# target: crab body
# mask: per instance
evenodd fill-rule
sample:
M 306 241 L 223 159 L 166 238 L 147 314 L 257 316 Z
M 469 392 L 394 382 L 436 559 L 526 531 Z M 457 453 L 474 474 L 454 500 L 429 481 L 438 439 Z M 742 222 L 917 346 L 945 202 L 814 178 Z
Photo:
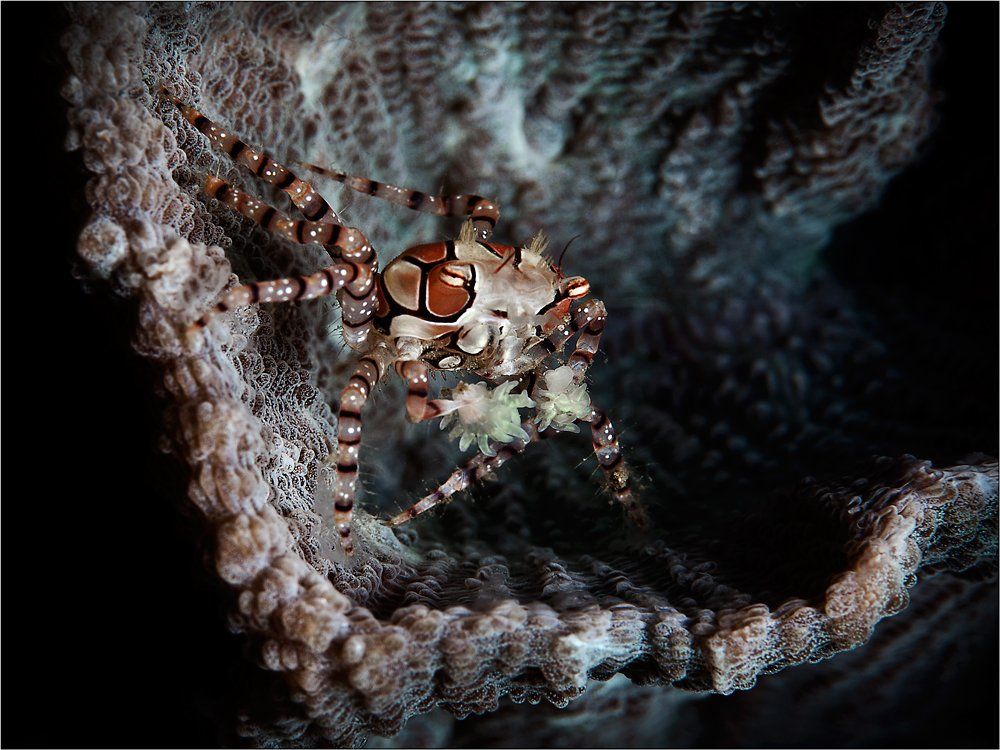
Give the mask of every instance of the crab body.
M 555 326 L 569 324 L 571 297 L 564 294 L 563 275 L 539 252 L 532 249 L 462 238 L 458 240 L 418 245 L 407 249 L 387 265 L 377 279 L 374 329 L 391 340 L 410 339 L 426 344 L 422 359 L 439 370 L 471 370 L 483 376 L 515 375 L 525 367 L 518 365 L 521 355 L 551 333 Z

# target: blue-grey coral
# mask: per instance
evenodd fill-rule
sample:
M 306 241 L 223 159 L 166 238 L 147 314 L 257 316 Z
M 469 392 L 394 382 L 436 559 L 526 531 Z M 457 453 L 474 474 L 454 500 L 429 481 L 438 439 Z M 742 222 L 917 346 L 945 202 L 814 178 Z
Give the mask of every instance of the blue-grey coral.
M 996 463 L 987 458 L 939 469 L 903 454 L 927 447 L 923 425 L 901 420 L 882 403 L 899 384 L 886 347 L 819 260 L 834 226 L 874 204 L 890 179 L 913 158 L 933 125 L 929 65 L 945 11 L 940 4 L 888 6 L 871 27 L 861 24 L 823 80 L 795 69 L 787 10 L 767 4 L 439 4 L 199 6 L 82 4 L 63 42 L 69 63 L 70 141 L 93 174 L 86 197 L 94 212 L 78 247 L 89 268 L 139 304 L 137 347 L 161 367 L 172 449 L 190 470 L 189 496 L 216 534 L 216 571 L 234 589 L 233 623 L 253 640 L 265 668 L 285 674 L 297 709 L 278 729 L 246 723 L 246 733 L 284 732 L 285 740 L 345 742 L 401 730 L 408 718 L 441 707 L 456 716 L 494 711 L 502 698 L 567 706 L 594 680 L 633 681 L 724 693 L 752 687 L 760 676 L 864 644 L 879 621 L 903 608 L 920 571 L 996 566 Z M 198 188 L 206 172 L 257 189 L 155 94 L 161 85 L 282 159 L 304 158 L 398 184 L 468 190 L 497 197 L 504 208 L 502 235 L 523 241 L 540 228 L 559 240 L 580 233 L 569 266 L 592 279 L 611 309 L 606 360 L 593 369 L 593 395 L 626 425 L 623 441 L 643 471 L 657 539 L 631 539 L 574 468 L 587 447 L 564 437 L 526 457 L 532 480 L 503 473 L 498 484 L 394 535 L 373 521 L 438 480 L 427 468 L 458 460 L 453 448 L 404 422 L 393 387 L 365 417 L 369 442 L 359 536 L 367 554 L 351 569 L 323 554 L 312 491 L 335 428 L 331 405 L 350 363 L 337 342 L 335 306 L 322 304 L 240 310 L 199 344 L 179 335 L 230 280 L 320 266 L 318 249 L 290 249 L 203 197 Z M 408 245 L 458 228 L 326 188 L 339 211 L 368 232 L 384 262 Z M 901 456 L 861 464 L 875 453 Z

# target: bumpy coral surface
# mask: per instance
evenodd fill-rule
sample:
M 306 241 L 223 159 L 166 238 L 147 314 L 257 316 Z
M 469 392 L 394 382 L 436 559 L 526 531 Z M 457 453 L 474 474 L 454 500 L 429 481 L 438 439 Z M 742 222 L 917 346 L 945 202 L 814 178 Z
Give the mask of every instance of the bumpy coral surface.
M 161 367 L 172 449 L 190 472 L 189 496 L 216 534 L 216 573 L 234 589 L 233 623 L 253 641 L 266 668 L 285 674 L 296 708 L 274 728 L 246 721 L 247 734 L 343 744 L 399 731 L 410 717 L 440 708 L 457 717 L 494 711 L 502 699 L 567 706 L 595 681 L 612 680 L 587 699 L 595 712 L 630 681 L 722 693 L 751 688 L 761 676 L 862 645 L 882 619 L 903 609 L 918 578 L 933 572 L 996 568 L 997 465 L 974 450 L 994 450 L 989 429 L 932 420 L 906 400 L 915 398 L 884 331 L 855 306 L 823 267 L 820 252 L 836 224 L 875 204 L 889 179 L 913 158 L 932 126 L 929 63 L 945 13 L 941 4 L 890 6 L 875 16 L 845 15 L 837 50 L 815 48 L 789 31 L 801 10 L 767 5 L 588 5 L 78 5 L 66 37 L 70 136 L 93 175 L 86 194 L 93 213 L 78 248 L 90 269 L 139 304 L 138 349 Z M 155 94 L 161 85 L 281 159 L 303 158 L 390 182 L 497 196 L 504 210 L 499 236 L 523 242 L 541 228 L 558 241 L 582 234 L 567 254 L 567 269 L 587 276 L 608 305 L 607 360 L 592 369 L 591 396 L 618 420 L 629 458 L 641 468 L 655 533 L 638 539 L 588 484 L 587 442 L 566 434 L 528 452 L 520 468 L 436 515 L 391 532 L 376 521 L 429 489 L 460 456 L 436 429 L 405 425 L 398 386 L 386 387 L 366 416 L 358 563 L 348 566 L 324 553 L 313 493 L 335 429 L 335 400 L 352 360 L 337 342 L 337 310 L 330 301 L 240 310 L 194 342 L 181 333 L 230 281 L 320 267 L 320 250 L 286 246 L 205 198 L 198 187 L 208 172 L 260 192 Z M 408 244 L 456 233 L 458 227 L 323 186 L 343 216 L 367 231 L 384 263 Z M 678 691 L 644 686 L 628 700 L 685 701 Z

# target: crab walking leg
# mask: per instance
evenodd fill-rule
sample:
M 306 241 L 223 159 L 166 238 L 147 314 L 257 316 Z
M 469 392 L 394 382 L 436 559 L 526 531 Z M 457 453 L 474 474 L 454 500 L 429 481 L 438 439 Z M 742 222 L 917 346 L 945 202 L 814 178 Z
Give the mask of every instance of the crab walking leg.
M 644 508 L 634 496 L 631 487 L 631 473 L 622 455 L 613 424 L 603 411 L 594 406 L 589 416 L 582 421 L 590 422 L 594 452 L 614 500 L 622 506 L 631 522 L 640 530 L 649 529 L 649 520 Z
M 216 314 L 224 313 L 235 307 L 267 302 L 285 302 L 312 299 L 330 295 L 342 289 L 353 287 L 360 290 L 373 286 L 373 274 L 371 268 L 363 264 L 340 260 L 312 275 L 304 275 L 259 282 L 252 282 L 230 289 L 214 307 L 190 326 L 189 331 L 205 328 Z
M 353 542 L 351 538 L 351 527 L 358 475 L 358 457 L 362 434 L 361 412 L 372 390 L 385 374 L 393 358 L 389 350 L 381 345 L 360 359 L 354 374 L 341 393 L 338 420 L 335 487 L 333 495 L 334 503 L 334 525 L 340 538 L 344 553 L 349 556 L 353 554 Z
M 515 365 L 519 368 L 530 363 L 538 363 L 550 355 L 562 351 L 569 339 L 576 334 L 580 333 L 577 347 L 568 359 L 568 364 L 574 369 L 576 383 L 581 383 L 597 350 L 605 325 L 607 314 L 603 302 L 597 299 L 586 300 L 573 311 L 568 325 L 558 325 L 553 332 L 525 352 Z
M 269 232 L 299 244 L 316 244 L 324 247 L 337 262 L 312 277 L 299 277 L 259 283 L 258 290 L 262 292 L 267 284 L 274 285 L 276 296 L 271 298 L 255 297 L 252 283 L 231 291 L 229 296 L 244 290 L 250 293 L 247 302 L 238 294 L 233 300 L 225 299 L 216 306 L 217 311 L 224 312 L 233 305 L 272 301 L 291 301 L 314 298 L 337 291 L 342 310 L 345 337 L 352 348 L 359 348 L 367 337 L 376 302 L 376 288 L 373 280 L 377 271 L 377 256 L 361 230 L 329 222 L 315 222 L 290 218 L 275 208 L 215 177 L 210 176 L 206 178 L 205 191 L 207 195 L 220 201 L 232 210 L 249 218 Z M 318 286 L 305 288 L 300 281 L 313 278 Z M 324 287 L 324 275 L 328 271 L 333 281 Z
M 175 105 L 189 122 L 210 140 L 213 146 L 227 155 L 236 164 L 285 192 L 307 219 L 314 222 L 341 223 L 339 218 L 330 206 L 309 183 L 298 178 L 286 167 L 277 162 L 265 153 L 254 149 L 230 130 L 213 122 L 197 110 L 163 91 L 164 96 Z
M 360 230 L 329 222 L 318 222 L 292 218 L 270 205 L 233 186 L 224 180 L 213 176 L 206 176 L 204 190 L 208 197 L 218 200 L 232 210 L 252 220 L 268 232 L 297 244 L 315 244 L 327 248 L 334 257 L 343 257 L 363 263 L 368 263 L 374 258 L 375 253 Z
M 478 239 L 488 240 L 500 216 L 498 205 L 496 201 L 474 194 L 444 195 L 435 196 L 416 190 L 399 187 L 308 163 L 302 163 L 304 167 L 315 173 L 342 183 L 358 192 L 380 198 L 414 210 L 428 212 L 444 217 L 465 216 L 470 217 L 473 222 Z
M 586 300 L 576 311 L 572 319 L 571 326 L 575 332 L 580 331 L 576 347 L 568 360 L 568 364 L 574 371 L 574 378 L 577 383 L 582 381 L 599 347 L 601 337 L 606 324 L 607 314 L 604 303 L 598 299 Z
M 569 357 L 568 364 L 578 373 L 585 373 L 591 363 L 596 352 L 606 323 L 607 312 L 603 302 L 598 299 L 587 299 L 573 311 L 568 326 L 560 326 L 538 345 L 550 354 L 561 351 L 571 337 L 580 332 L 576 350 Z
M 418 360 L 402 360 L 396 362 L 395 368 L 400 377 L 406 381 L 408 389 L 406 401 L 407 415 L 411 422 L 418 422 L 428 420 L 448 413 L 450 404 L 447 400 L 435 399 L 428 399 L 428 366 L 425 362 Z
M 527 441 L 516 439 L 509 443 L 490 443 L 497 454 L 491 457 L 478 452 L 462 466 L 454 471 L 451 475 L 438 489 L 422 498 L 406 510 L 393 517 L 389 522 L 389 526 L 399 526 L 436 506 L 450 502 L 454 495 L 480 482 L 512 458 L 524 452 L 528 444 L 544 439 L 549 431 L 539 432 L 536 425 L 530 421 L 525 421 L 520 425 L 530 437 Z

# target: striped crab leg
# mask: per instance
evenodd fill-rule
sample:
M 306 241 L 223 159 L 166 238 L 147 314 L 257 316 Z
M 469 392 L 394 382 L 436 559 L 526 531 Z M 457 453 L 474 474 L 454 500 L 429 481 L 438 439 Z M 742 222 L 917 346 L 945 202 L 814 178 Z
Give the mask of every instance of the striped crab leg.
M 285 302 L 312 299 L 329 295 L 352 286 L 363 289 L 373 285 L 373 276 L 368 266 L 339 260 L 313 274 L 296 276 L 259 282 L 250 282 L 229 290 L 215 306 L 191 325 L 189 331 L 206 328 L 215 315 L 227 312 L 235 307 L 268 302 Z
M 204 190 L 207 197 L 218 200 L 233 211 L 250 219 L 271 234 L 288 240 L 296 244 L 316 244 L 327 248 L 333 257 L 341 257 L 345 248 L 338 245 L 342 238 L 355 233 L 361 235 L 360 230 L 349 228 L 333 222 L 319 222 L 291 218 L 278 209 L 259 199 L 235 187 L 223 179 L 209 175 L 205 178 Z M 358 255 L 356 261 L 365 263 L 369 262 L 374 253 L 368 255 Z M 349 230 L 347 234 L 342 233 L 344 229 Z
M 622 455 L 614 426 L 607 414 L 592 404 L 591 412 L 583 421 L 590 423 L 594 453 L 605 478 L 606 486 L 614 501 L 623 507 L 629 520 L 641 531 L 648 530 L 650 523 L 646 511 L 633 494 L 631 472 Z M 598 299 L 589 299 L 581 303 L 574 312 L 569 326 L 563 331 L 556 330 L 544 343 L 561 348 L 572 335 L 579 333 L 576 347 L 567 360 L 574 373 L 574 381 L 579 384 L 583 381 L 597 351 L 606 325 L 607 313 L 604 303 Z
M 604 303 L 598 299 L 586 300 L 575 312 L 571 322 L 571 333 L 580 332 L 575 349 L 568 359 L 568 363 L 575 373 L 574 377 L 577 383 L 582 381 L 599 347 L 601 337 L 606 325 L 607 313 Z
M 422 498 L 405 510 L 395 516 L 388 522 L 390 526 L 399 526 L 436 506 L 450 502 L 454 495 L 477 484 L 496 471 L 508 461 L 523 452 L 529 444 L 544 439 L 549 431 L 539 433 L 536 425 L 530 420 L 522 421 L 521 428 L 530 435 L 527 441 L 516 439 L 509 443 L 490 443 L 496 455 L 491 457 L 478 452 L 463 465 L 455 470 L 450 476 L 438 489 Z
M 472 220 L 477 238 L 484 241 L 490 238 L 500 216 L 499 207 L 496 201 L 473 194 L 445 195 L 433 195 L 420 191 L 396 186 L 362 177 L 349 175 L 340 171 L 308 163 L 302 163 L 304 167 L 315 173 L 342 183 L 355 191 L 380 198 L 411 209 L 435 214 L 444 217 L 465 216 Z
M 354 373 L 341 393 L 338 415 L 336 460 L 335 469 L 335 486 L 333 490 L 333 521 L 344 552 L 348 556 L 352 556 L 354 548 L 351 532 L 354 504 L 357 492 L 358 458 L 362 435 L 362 411 L 372 391 L 385 375 L 394 357 L 387 347 L 380 345 L 361 358 Z
M 315 222 L 342 223 L 336 213 L 309 182 L 300 179 L 287 168 L 262 151 L 253 148 L 229 129 L 214 122 L 194 108 L 163 91 L 162 95 L 177 107 L 186 120 L 207 137 L 213 146 L 224 153 L 235 163 L 261 179 L 285 192 L 306 218 Z
M 251 219 L 271 233 L 299 244 L 316 244 L 324 247 L 335 260 L 333 264 L 312 275 L 249 283 L 230 290 L 216 306 L 194 324 L 193 328 L 204 328 L 214 314 L 225 312 L 235 306 L 268 302 L 280 302 L 306 300 L 337 293 L 342 308 L 345 334 L 349 344 L 358 347 L 366 338 L 374 312 L 376 291 L 377 256 L 364 234 L 358 229 L 330 222 L 317 222 L 290 218 L 277 209 L 232 186 L 224 180 L 210 176 L 206 178 L 205 191 L 208 197 L 217 199 L 231 209 Z
M 455 494 L 469 488 L 500 468 L 506 462 L 526 449 L 527 445 L 553 434 L 555 430 L 547 429 L 540 433 L 533 419 L 522 422 L 521 427 L 529 436 L 529 440 L 515 440 L 505 444 L 491 441 L 490 446 L 496 455 L 491 457 L 482 453 L 475 454 L 432 493 L 428 494 L 389 521 L 391 527 L 401 525 L 436 506 L 450 502 Z M 605 487 L 614 501 L 623 508 L 629 521 L 640 531 L 649 530 L 650 523 L 647 513 L 633 493 L 632 473 L 622 455 L 614 426 L 605 413 L 593 404 L 590 413 L 579 421 L 590 424 L 593 450 L 605 479 Z M 423 385 L 423 399 L 417 394 L 414 410 L 426 408 L 426 386 Z M 531 376 L 526 389 L 534 394 L 535 377 Z M 438 416 L 437 412 L 423 418 Z M 408 409 L 412 406 L 408 396 Z
M 592 406 L 591 414 L 583 420 L 590 423 L 594 453 L 606 480 L 606 487 L 615 502 L 622 506 L 629 520 L 642 532 L 650 527 L 649 519 L 644 507 L 633 495 L 632 488 L 631 472 L 623 457 L 619 446 L 616 432 L 612 423 L 605 413 L 596 406 Z
M 533 420 L 526 420 L 520 425 L 529 435 L 528 441 L 516 440 L 506 444 L 491 442 L 496 455 L 491 457 L 478 452 L 457 469 L 433 492 L 425 496 L 389 520 L 389 526 L 400 526 L 436 506 L 449 503 L 455 495 L 481 482 L 511 459 L 524 452 L 529 444 L 551 437 L 555 431 L 550 429 L 540 432 Z M 650 522 L 645 509 L 633 494 L 631 472 L 622 455 L 613 425 L 604 412 L 595 407 L 587 418 L 581 421 L 590 422 L 591 428 L 593 449 L 605 478 L 606 488 L 615 502 L 622 506 L 629 521 L 641 532 L 650 529 Z
M 450 402 L 442 399 L 428 399 L 429 390 L 428 365 L 420 360 L 401 360 L 396 362 L 395 367 L 397 373 L 407 384 L 408 390 L 406 400 L 407 415 L 410 421 L 417 422 L 433 419 L 443 415 L 450 411 Z

